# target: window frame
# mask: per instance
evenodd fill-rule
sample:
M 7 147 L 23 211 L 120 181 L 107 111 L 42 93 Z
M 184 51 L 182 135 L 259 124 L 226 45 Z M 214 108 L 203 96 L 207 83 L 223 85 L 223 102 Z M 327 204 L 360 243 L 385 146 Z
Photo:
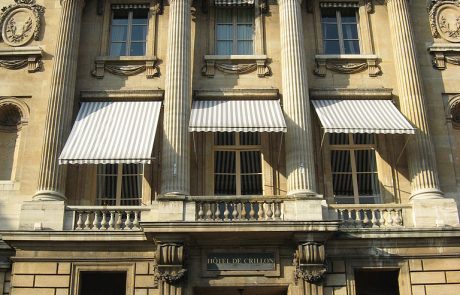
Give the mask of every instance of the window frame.
M 323 51 L 326 55 L 326 41 L 331 40 L 339 42 L 339 46 L 340 52 L 331 54 L 331 55 L 336 54 L 344 55 L 349 54 L 353 54 L 358 55 L 362 54 L 362 50 L 359 21 L 359 9 L 355 8 L 356 25 L 357 35 L 358 39 L 345 39 L 343 33 L 343 27 L 342 16 L 343 8 L 338 7 L 336 8 L 320 8 L 321 18 L 321 26 Z M 323 24 L 328 22 L 323 22 L 322 13 L 326 9 L 335 10 L 336 18 L 337 22 L 335 23 L 337 27 L 338 39 L 326 39 L 324 35 L 323 28 Z M 358 41 L 358 47 L 359 52 L 355 53 L 345 53 L 345 41 L 347 40 Z
M 141 41 L 134 41 L 134 43 L 144 43 L 145 49 L 144 54 L 140 55 L 131 55 L 131 46 L 133 42 L 132 37 L 132 32 L 133 26 L 142 26 L 133 24 L 133 15 L 136 8 L 116 9 L 111 8 L 111 14 L 109 32 L 108 55 L 111 56 L 147 56 L 147 45 L 149 30 L 149 9 L 146 8 L 137 10 L 146 10 L 147 14 L 146 25 L 141 25 L 147 27 L 146 35 L 145 36 L 145 40 Z M 126 41 L 112 41 L 112 33 L 114 26 L 121 27 L 123 25 L 114 25 L 113 22 L 115 13 L 117 10 L 122 11 L 127 11 L 128 13 L 127 31 L 126 36 Z M 125 43 L 125 55 L 111 55 L 112 43 Z
M 327 134 L 328 138 L 328 152 L 329 156 L 327 166 L 328 164 L 331 182 L 332 183 L 331 188 L 332 195 L 335 203 L 338 198 L 353 199 L 353 204 L 363 204 L 360 201 L 363 196 L 369 198 L 373 197 L 375 202 L 372 204 L 381 204 L 383 200 L 382 199 L 382 190 L 379 177 L 379 171 L 377 155 L 377 137 L 375 134 L 371 134 L 373 137 L 373 144 L 358 144 L 354 143 L 353 138 L 354 133 L 347 133 L 348 143 L 346 144 L 330 144 L 330 138 L 331 134 Z M 374 152 L 375 168 L 375 172 L 371 172 L 376 175 L 375 176 L 378 182 L 378 193 L 374 195 L 360 195 L 359 192 L 358 177 L 357 164 L 354 152 L 360 150 L 371 150 Z M 351 171 L 345 174 L 351 174 L 352 178 L 353 196 L 344 196 L 336 195 L 334 191 L 333 184 L 332 158 L 332 151 L 348 151 L 350 158 L 350 167 Z M 365 173 L 371 173 L 370 171 Z M 363 203 L 368 204 L 370 203 Z
M 232 41 L 232 53 L 229 55 L 254 55 L 255 51 L 255 15 L 251 18 L 252 22 L 250 23 L 238 23 L 238 10 L 244 9 L 249 11 L 252 9 L 249 7 L 216 7 L 215 10 L 215 23 L 214 21 L 215 45 L 214 50 L 217 55 L 225 55 L 217 53 L 218 43 L 220 41 Z M 231 22 L 232 28 L 232 40 L 219 40 L 217 34 L 217 29 L 218 25 L 223 24 L 229 25 L 231 23 L 219 23 L 217 19 L 217 10 L 227 11 L 231 14 L 232 24 Z M 250 24 L 252 28 L 252 36 L 251 40 L 242 39 L 238 39 L 238 25 L 242 24 L 246 25 Z M 238 53 L 238 41 L 252 41 L 252 53 Z
M 258 134 L 260 145 L 240 145 L 240 138 L 239 134 L 244 132 L 231 132 L 234 136 L 235 141 L 233 145 L 216 145 L 214 141 L 212 146 L 212 163 L 213 167 L 212 174 L 212 187 L 213 195 L 220 196 L 225 196 L 223 195 L 216 195 L 215 190 L 215 152 L 222 151 L 235 152 L 235 168 L 236 196 L 241 196 L 241 179 L 243 174 L 241 172 L 241 152 L 252 151 L 260 152 L 261 173 L 251 173 L 247 175 L 261 175 L 261 188 L 262 194 L 255 196 L 262 196 L 264 193 L 264 162 L 263 155 L 262 138 L 261 133 L 254 132 Z M 212 137 L 215 141 L 215 139 L 218 133 L 214 133 Z

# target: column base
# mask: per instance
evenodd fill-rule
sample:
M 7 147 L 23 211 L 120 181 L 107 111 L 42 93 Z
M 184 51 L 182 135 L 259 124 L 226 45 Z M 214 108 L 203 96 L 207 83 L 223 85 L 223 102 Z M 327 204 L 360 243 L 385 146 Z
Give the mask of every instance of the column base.
M 298 189 L 296 190 L 292 190 L 288 191 L 287 195 L 289 196 L 293 196 L 293 197 L 302 199 L 303 198 L 312 198 L 316 199 L 324 197 L 323 196 L 314 191 L 306 189 Z
M 446 198 L 440 198 L 436 199 L 415 199 L 411 200 L 413 207 L 413 217 L 414 227 L 460 227 L 459 220 L 458 210 L 457 205 L 454 199 Z
M 327 205 L 326 200 L 317 197 L 313 198 L 297 198 L 284 201 L 284 221 L 320 221 L 325 220 L 325 216 L 327 216 Z
M 41 191 L 37 191 L 33 197 L 33 200 L 36 201 L 67 201 L 67 199 L 64 194 L 61 193 L 56 191 L 48 190 L 39 190 Z
M 39 201 L 35 200 L 33 201 L 27 201 L 23 202 L 21 208 L 19 224 L 19 230 L 63 230 L 64 226 L 65 206 L 65 201 Z
M 443 192 L 438 189 L 434 188 L 429 188 L 427 189 L 420 189 L 415 191 L 411 193 L 410 200 L 420 200 L 437 199 L 441 199 L 445 198 Z

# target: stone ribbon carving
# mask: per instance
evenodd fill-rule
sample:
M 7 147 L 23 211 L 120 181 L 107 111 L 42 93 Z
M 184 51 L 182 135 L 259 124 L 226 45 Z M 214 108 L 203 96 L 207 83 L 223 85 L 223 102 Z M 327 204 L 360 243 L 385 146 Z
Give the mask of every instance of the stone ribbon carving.
M 180 283 L 185 277 L 187 271 L 184 267 L 184 245 L 179 243 L 164 243 L 157 246 L 156 258 L 157 264 L 155 268 L 155 279 L 160 282 L 165 282 L 172 285 Z
M 306 281 L 310 283 L 318 283 L 322 281 L 327 269 L 325 261 L 325 251 L 324 244 L 316 242 L 307 242 L 299 245 L 294 255 L 295 277 L 296 281 L 301 280 Z
M 35 0 L 14 0 L 16 4 L 12 4 L 1 9 L 0 18 L 1 35 L 4 42 L 10 46 L 21 46 L 26 44 L 33 39 L 38 41 L 41 24 L 41 17 L 46 9 L 42 5 L 35 4 Z
M 460 0 L 439 0 L 437 1 L 432 1 L 430 6 L 429 13 L 429 19 L 432 33 L 433 37 L 437 38 L 441 38 L 447 41 L 455 43 L 460 43 Z

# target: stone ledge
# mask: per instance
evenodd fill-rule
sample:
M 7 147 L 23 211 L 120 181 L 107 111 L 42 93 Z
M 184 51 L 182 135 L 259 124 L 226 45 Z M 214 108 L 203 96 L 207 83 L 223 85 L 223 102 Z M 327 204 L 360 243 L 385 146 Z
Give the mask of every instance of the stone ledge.
M 444 70 L 447 68 L 447 64 L 460 65 L 460 44 L 440 43 L 435 43 L 428 47 L 428 51 L 432 56 L 432 63 L 434 68 L 440 70 Z
M 204 60 L 205 64 L 201 70 L 203 75 L 210 78 L 214 77 L 216 69 L 224 73 L 231 74 L 244 74 L 252 72 L 257 70 L 257 74 L 259 78 L 261 78 L 272 75 L 271 68 L 267 65 L 268 59 L 266 55 L 205 55 Z
M 33 73 L 38 71 L 42 68 L 42 63 L 41 58 L 43 54 L 43 50 L 37 46 L 25 46 L 27 47 L 22 47 L 4 48 L 0 49 L 0 67 L 12 70 L 17 70 L 22 68 L 27 67 L 29 73 Z
M 155 100 L 158 101 L 163 100 L 164 94 L 164 90 L 160 89 L 128 89 L 124 90 L 82 90 L 80 93 L 80 101 L 112 101 L 133 101 L 131 100 L 140 101 L 144 100 L 149 101 Z
M 261 99 L 279 99 L 279 90 L 275 88 L 234 88 L 230 89 L 224 88 L 218 89 L 198 89 L 194 91 L 194 99 L 201 100 L 217 100 L 221 99 L 223 100 L 254 99 L 252 100 Z
M 156 56 L 98 56 L 95 60 L 95 69 L 91 71 L 91 75 L 97 78 L 102 79 L 104 76 L 105 71 L 106 71 L 114 75 L 123 76 L 130 76 L 137 75 L 141 73 L 146 72 L 146 77 L 149 79 L 160 76 L 160 71 L 157 65 L 157 60 Z
M 381 69 L 378 63 L 379 59 L 377 55 L 370 55 L 351 54 L 347 55 L 315 55 L 316 67 L 313 74 L 321 77 L 325 77 L 328 70 L 343 74 L 353 74 L 361 72 L 367 69 L 370 77 L 375 77 L 381 74 Z
M 343 99 L 354 99 L 352 100 L 361 99 L 368 100 L 373 99 L 377 100 L 388 99 L 392 99 L 393 93 L 392 95 L 393 88 L 328 88 L 310 88 L 310 95 L 311 99 Z

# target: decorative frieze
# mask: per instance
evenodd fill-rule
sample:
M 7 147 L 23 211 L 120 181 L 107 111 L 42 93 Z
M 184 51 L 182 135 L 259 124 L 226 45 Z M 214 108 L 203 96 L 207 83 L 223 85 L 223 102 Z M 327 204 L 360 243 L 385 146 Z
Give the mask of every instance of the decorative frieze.
M 27 67 L 28 72 L 32 73 L 40 70 L 42 65 L 41 57 L 43 52 L 40 47 L 18 47 L 16 48 L 0 49 L 0 66 L 7 69 L 16 70 L 21 69 Z
M 28 43 L 32 40 L 38 40 L 41 26 L 41 18 L 44 13 L 45 9 L 42 5 L 35 4 L 35 0 L 14 0 L 15 3 L 2 8 L 0 15 L 0 24 L 2 40 L 8 45 L 13 47 L 22 46 Z
M 209 77 L 214 77 L 216 69 L 224 73 L 231 74 L 246 74 L 257 70 L 257 75 L 261 78 L 272 75 L 271 68 L 267 64 L 268 59 L 266 55 L 205 55 L 204 58 L 205 64 L 202 69 L 202 75 Z
M 317 242 L 306 242 L 299 245 L 294 255 L 294 259 L 295 273 L 294 273 L 296 282 L 302 280 L 311 283 L 318 283 L 322 281 L 327 270 L 324 244 Z
M 95 69 L 91 73 L 94 77 L 102 79 L 104 76 L 105 71 L 106 71 L 114 75 L 123 76 L 131 76 L 140 74 L 146 71 L 146 77 L 149 79 L 160 76 L 160 70 L 157 64 L 157 58 L 154 56 L 149 57 L 139 56 L 121 56 L 117 57 L 107 56 L 97 57 L 95 61 Z
M 378 64 L 379 58 L 375 55 L 316 55 L 315 59 L 316 61 L 316 67 L 314 71 L 314 74 L 321 77 L 325 77 L 327 73 L 327 70 L 343 74 L 353 74 L 361 72 L 367 70 L 370 77 L 375 77 L 381 74 L 381 69 Z

